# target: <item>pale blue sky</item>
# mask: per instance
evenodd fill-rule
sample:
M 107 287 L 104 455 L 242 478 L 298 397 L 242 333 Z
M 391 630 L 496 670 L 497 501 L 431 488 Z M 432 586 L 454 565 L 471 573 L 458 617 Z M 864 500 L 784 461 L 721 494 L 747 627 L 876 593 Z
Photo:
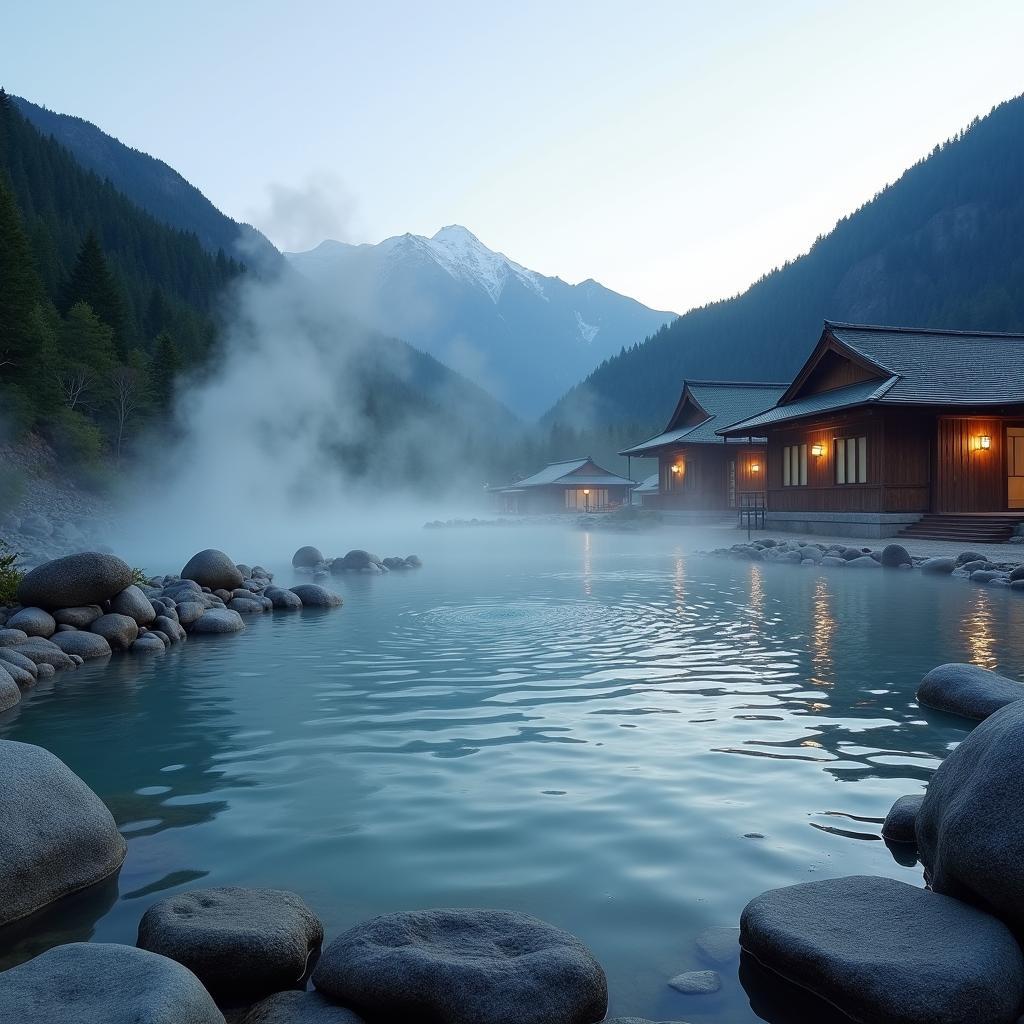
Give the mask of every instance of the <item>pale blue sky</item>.
M 326 235 L 367 242 L 405 231 L 431 234 L 446 223 L 463 223 L 488 244 L 535 270 L 576 281 L 590 276 L 659 308 L 683 309 L 738 291 L 780 261 L 804 251 L 814 238 L 974 116 L 1023 90 L 1024 4 L 1017 2 L 907 2 L 633 3 L 330 2 L 326 1 L 34 2 L 7 5 L 0 43 L 0 85 L 52 108 L 86 117 L 125 142 L 168 161 L 233 217 L 252 220 L 284 248 L 309 248 Z

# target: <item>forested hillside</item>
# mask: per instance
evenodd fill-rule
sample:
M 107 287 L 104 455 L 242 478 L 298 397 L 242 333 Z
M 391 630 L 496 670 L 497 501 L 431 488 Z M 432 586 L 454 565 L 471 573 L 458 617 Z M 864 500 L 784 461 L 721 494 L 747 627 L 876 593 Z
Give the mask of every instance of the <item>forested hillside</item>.
M 11 96 L 12 100 L 26 119 L 45 137 L 52 136 L 71 153 L 77 162 L 111 184 L 133 202 L 164 224 L 195 234 L 202 246 L 215 255 L 219 249 L 258 271 L 272 271 L 280 265 L 281 256 L 270 242 L 252 226 L 234 221 L 219 210 L 196 188 L 165 162 L 124 144 L 84 119 L 44 108 L 20 97 Z
M 888 325 L 1024 331 L 1024 97 L 1006 102 L 934 151 L 865 205 L 841 221 L 805 255 L 766 275 L 741 296 L 690 311 L 649 339 L 606 361 L 547 414 L 547 423 L 578 424 L 588 435 L 593 425 L 634 420 L 645 423 L 644 431 L 661 427 L 676 402 L 683 377 L 743 380 L 785 380 L 794 373 L 818 338 L 823 319 Z M 842 145 L 828 148 L 820 172 L 827 176 L 829 162 L 843 160 Z

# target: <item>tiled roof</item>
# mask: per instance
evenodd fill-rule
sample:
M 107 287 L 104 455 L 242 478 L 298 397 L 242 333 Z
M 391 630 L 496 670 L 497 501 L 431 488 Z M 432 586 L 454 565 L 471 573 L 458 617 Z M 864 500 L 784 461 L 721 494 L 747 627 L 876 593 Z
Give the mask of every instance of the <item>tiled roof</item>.
M 634 482 L 605 470 L 588 458 L 550 464 L 536 474 L 518 481 L 503 490 L 517 490 L 527 488 L 556 485 L 573 486 L 611 486 L 618 485 L 632 486 Z M 577 472 L 588 465 L 592 467 L 593 472 L 584 474 Z
M 736 437 L 773 425 L 828 411 L 871 403 L 890 405 L 982 406 L 1024 404 L 1024 335 L 1012 334 L 928 330 L 852 325 L 825 321 L 825 330 L 841 344 L 878 369 L 878 378 L 799 398 L 735 423 L 721 433 Z
M 633 493 L 641 494 L 648 493 L 657 493 L 659 490 L 659 473 L 654 473 L 646 478 L 634 489 Z
M 684 387 L 692 397 L 709 415 L 703 421 L 691 426 L 664 432 L 621 452 L 620 455 L 635 455 L 652 454 L 658 449 L 675 443 L 696 444 L 723 444 L 722 437 L 716 434 L 716 430 L 773 406 L 787 389 L 785 384 L 695 381 L 685 383 Z

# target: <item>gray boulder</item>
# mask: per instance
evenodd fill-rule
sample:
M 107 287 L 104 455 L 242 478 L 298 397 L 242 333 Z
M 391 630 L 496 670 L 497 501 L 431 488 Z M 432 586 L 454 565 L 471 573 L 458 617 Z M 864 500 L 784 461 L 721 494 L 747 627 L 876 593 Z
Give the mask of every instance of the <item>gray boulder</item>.
M 87 629 L 89 625 L 103 614 L 103 610 L 97 605 L 86 605 L 59 609 L 53 612 L 54 619 L 58 625 L 68 625 L 80 630 Z
M 970 581 L 977 583 L 990 583 L 994 580 L 1004 577 L 1004 574 L 998 570 L 992 569 L 978 569 L 970 572 Z
M 932 708 L 980 721 L 1006 705 L 1024 697 L 1024 684 L 979 666 L 963 663 L 947 663 L 937 667 L 925 675 L 918 688 L 916 696 L 919 703 Z
M 298 596 L 304 607 L 332 608 L 341 606 L 343 602 L 342 598 L 338 595 L 317 584 L 301 584 L 290 589 Z
M 71 655 L 65 653 L 50 640 L 37 637 L 32 637 L 17 645 L 16 651 L 33 661 L 38 666 L 44 663 L 48 664 L 57 670 L 72 669 L 77 666 Z
M 15 921 L 60 898 L 98 882 L 117 871 L 125 856 L 126 846 L 107 807 L 70 769 L 51 753 L 39 747 L 14 741 L 0 741 L 0 776 L 5 780 L 0 790 L 0 848 L 3 852 L 3 870 L 0 874 L 0 926 Z
M 39 676 L 38 666 L 29 659 L 8 648 L 0 648 L 0 664 L 21 688 L 31 687 L 37 680 Z
M 265 609 L 262 602 L 253 596 L 248 598 L 242 597 L 233 597 L 228 604 L 228 608 L 241 614 L 248 614 L 263 613 Z
M 839 556 L 831 555 L 826 555 L 821 559 L 821 564 L 825 566 L 838 567 L 847 565 L 847 560 Z
M 0 630 L 0 648 L 11 647 L 23 642 L 29 637 L 22 630 L 16 629 L 4 628 Z
M 21 700 L 21 689 L 13 675 L 14 667 L 0 662 L 0 712 L 6 711 L 18 704 Z
M 0 1020 L 40 1024 L 225 1024 L 224 1017 L 196 977 L 176 962 L 130 946 L 90 942 L 59 945 L 27 962 L 4 972 L 0 992 Z
M 312 546 L 305 546 L 298 549 L 294 554 L 292 560 L 293 567 L 298 568 L 311 568 L 317 566 L 325 561 L 323 554 L 316 548 Z
M 130 645 L 130 651 L 138 654 L 163 652 L 166 648 L 164 640 L 153 632 L 151 631 L 139 637 Z
M 76 631 L 58 633 L 53 637 L 52 642 L 68 655 L 77 655 L 86 660 L 96 658 L 110 656 L 112 652 L 110 644 L 104 636 L 88 631 Z
M 235 610 L 214 608 L 206 611 L 190 625 L 190 631 L 194 633 L 205 634 L 234 633 L 245 629 L 245 625 L 239 614 Z
M 103 603 L 132 583 L 132 568 L 114 555 L 98 552 L 83 552 L 48 561 L 29 572 L 22 580 L 17 591 L 18 600 L 25 606 L 35 605 L 47 609 L 54 609 Z
M 741 944 L 763 965 L 832 1004 L 855 1021 L 904 1024 L 1014 1024 L 1024 1000 L 1024 956 L 1009 930 L 998 920 L 959 901 L 888 878 L 857 876 L 804 883 L 766 892 L 749 903 L 741 916 Z
M 193 601 L 183 601 L 176 606 L 176 611 L 179 623 L 186 628 L 190 626 L 204 614 L 207 609 L 204 603 Z
M 911 844 L 916 843 L 916 820 L 925 794 L 903 795 L 895 801 L 886 817 L 881 830 L 883 838 L 890 842 L 907 843 Z
M 944 760 L 930 780 L 917 820 L 916 831 L 919 854 L 929 882 L 936 891 L 985 906 L 1019 932 L 1024 931 L 1024 862 L 1019 854 L 1024 847 L 1024 814 L 1022 810 L 1021 765 L 1024 761 L 1024 704 L 1015 702 L 996 711 L 974 729 Z
M 241 1018 L 240 1024 L 366 1024 L 356 1013 L 332 1002 L 316 991 L 283 991 L 275 994 L 251 1007 L 246 1015 Z
M 880 567 L 882 563 L 868 555 L 862 555 L 845 561 L 848 568 L 856 568 L 875 569 Z
M 298 610 L 302 608 L 303 604 L 301 598 L 295 593 L 290 590 L 286 590 L 279 588 L 268 588 L 264 594 L 271 602 L 274 609 L 281 610 Z
M 366 569 L 378 569 L 383 562 L 380 557 L 362 549 L 352 549 L 339 559 L 334 559 L 331 565 L 332 572 L 356 572 Z
M 955 567 L 953 558 L 939 556 L 927 558 L 920 566 L 920 570 L 925 573 L 947 575 L 953 571 Z
M 186 635 L 185 631 L 177 620 L 164 615 L 156 617 L 150 629 L 164 633 L 172 643 L 185 639 Z
M 56 630 L 57 623 L 49 613 L 38 607 L 24 607 L 9 618 L 5 627 L 20 630 L 28 636 L 48 638 L 52 636 Z
M 1024 563 L 1015 567 L 1009 574 L 1010 581 L 1013 582 L 1024 580 Z
M 206 549 L 194 555 L 181 571 L 182 579 L 191 580 L 204 587 L 208 587 L 212 590 L 222 589 L 230 591 L 242 585 L 243 575 L 227 554 L 216 549 Z
M 603 1020 L 607 1005 L 607 984 L 603 970 L 587 948 L 569 933 L 522 913 L 491 910 L 445 909 L 385 915 L 358 925 L 334 940 L 323 953 L 313 975 L 314 986 L 323 993 L 374 1018 L 432 1021 L 441 1024 L 571 1024 L 591 1024 Z
M 421 568 L 423 564 L 421 558 L 414 554 L 405 557 L 405 561 L 408 567 L 413 568 Z
M 297 894 L 280 890 L 227 887 L 188 891 L 161 901 L 148 909 L 139 925 L 138 946 L 174 959 L 189 968 L 219 1000 L 253 1002 L 272 993 L 296 986 L 305 976 L 310 959 L 323 941 L 323 925 Z
M 90 625 L 89 630 L 105 638 L 113 649 L 128 649 L 137 638 L 139 634 L 139 627 L 137 622 L 130 616 L 114 613 L 106 613 Z
M 134 619 L 139 626 L 149 626 L 157 616 L 149 599 L 138 586 L 131 585 L 116 595 L 111 601 L 110 608 L 111 612 L 124 615 Z
M 709 970 L 683 972 L 668 981 L 670 987 L 684 994 L 691 995 L 711 994 L 720 990 L 722 979 L 717 971 Z
M 987 561 L 984 555 L 971 550 L 967 550 L 960 553 L 955 560 L 956 567 L 959 568 L 969 563 L 977 561 Z
M 913 566 L 913 561 L 908 551 L 901 545 L 892 543 L 885 546 L 882 551 L 880 556 L 882 567 L 891 568 L 899 568 L 903 566 Z

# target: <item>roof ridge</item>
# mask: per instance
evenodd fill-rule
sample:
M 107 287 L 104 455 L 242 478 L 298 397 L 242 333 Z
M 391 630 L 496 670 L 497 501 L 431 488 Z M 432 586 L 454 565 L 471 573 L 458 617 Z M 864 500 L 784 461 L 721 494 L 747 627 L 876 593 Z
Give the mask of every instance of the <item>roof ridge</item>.
M 684 385 L 689 386 L 711 386 L 734 387 L 748 387 L 752 388 L 763 387 L 777 387 L 784 388 L 788 386 L 788 382 L 733 381 L 723 380 L 684 379 Z
M 824 319 L 825 327 L 843 330 L 855 330 L 869 332 L 902 333 L 911 334 L 934 334 L 961 337 L 990 337 L 1024 339 L 1024 333 L 977 330 L 958 330 L 942 328 L 907 327 L 846 323 Z

